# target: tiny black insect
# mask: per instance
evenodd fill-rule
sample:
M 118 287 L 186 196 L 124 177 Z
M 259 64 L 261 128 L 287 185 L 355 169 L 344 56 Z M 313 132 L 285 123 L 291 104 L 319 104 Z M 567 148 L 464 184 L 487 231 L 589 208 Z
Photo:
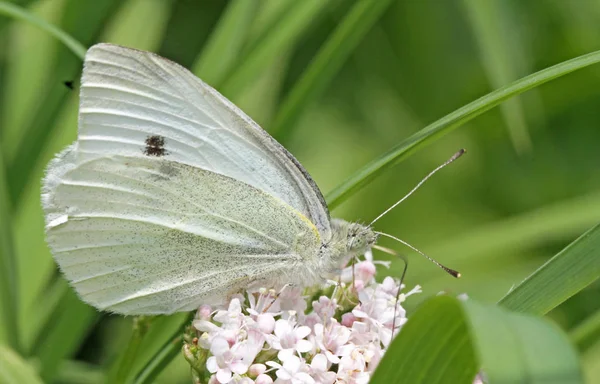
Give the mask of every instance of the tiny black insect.
M 158 135 L 148 136 L 145 142 L 146 146 L 144 150 L 144 154 L 150 156 L 162 157 L 167 154 L 167 152 L 164 147 L 165 143 L 165 138 Z
M 65 86 L 71 90 L 75 89 L 74 88 L 74 82 L 72 81 L 64 81 L 63 83 Z

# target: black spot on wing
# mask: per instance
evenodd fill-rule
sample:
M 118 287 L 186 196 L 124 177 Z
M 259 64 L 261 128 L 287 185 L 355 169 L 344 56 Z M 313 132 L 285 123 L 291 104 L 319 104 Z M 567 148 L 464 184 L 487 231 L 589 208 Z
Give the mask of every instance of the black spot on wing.
M 74 88 L 74 82 L 72 81 L 64 81 L 63 83 L 65 86 L 71 90 L 75 89 Z
M 169 153 L 165 150 L 165 138 L 161 136 L 157 135 L 148 136 L 145 142 L 146 145 L 144 150 L 144 154 L 148 156 L 162 157 Z

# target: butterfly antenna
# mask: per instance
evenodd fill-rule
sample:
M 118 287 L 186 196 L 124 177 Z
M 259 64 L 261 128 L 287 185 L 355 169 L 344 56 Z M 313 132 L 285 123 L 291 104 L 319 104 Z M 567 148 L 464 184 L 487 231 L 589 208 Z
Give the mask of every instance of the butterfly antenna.
M 392 328 L 392 339 L 396 328 L 395 324 L 397 315 L 397 310 L 399 302 L 400 292 L 401 292 L 405 276 L 407 271 L 408 263 L 408 259 L 403 255 L 398 254 L 396 255 L 404 261 L 404 266 L 402 274 L 400 280 L 397 293 L 396 296 L 396 301 L 394 305 L 394 314 Z
M 372 221 L 369 225 L 370 227 L 377 221 L 405 200 L 410 196 L 422 185 L 432 176 L 437 172 L 443 168 L 456 160 L 465 153 L 466 153 L 466 149 L 461 149 L 452 156 L 452 157 L 442 164 L 437 167 L 421 180 L 414 188 L 398 201 L 386 210 Z
M 415 247 L 404 241 L 394 236 L 381 232 L 375 232 L 376 234 L 390 238 L 399 242 L 404 245 L 423 256 L 430 261 L 445 271 L 449 274 L 458 279 L 461 275 L 458 271 L 452 269 L 445 266 L 434 259 L 430 257 Z

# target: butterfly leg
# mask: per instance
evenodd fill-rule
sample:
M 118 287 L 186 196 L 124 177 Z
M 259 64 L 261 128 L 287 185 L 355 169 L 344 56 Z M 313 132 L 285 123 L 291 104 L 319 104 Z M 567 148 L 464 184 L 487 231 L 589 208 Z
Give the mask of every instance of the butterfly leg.
M 285 289 L 294 286 L 294 284 L 290 283 L 288 283 L 284 285 L 280 290 L 274 297 L 268 305 L 263 309 L 262 313 L 266 313 L 268 310 L 275 302 L 280 296 Z

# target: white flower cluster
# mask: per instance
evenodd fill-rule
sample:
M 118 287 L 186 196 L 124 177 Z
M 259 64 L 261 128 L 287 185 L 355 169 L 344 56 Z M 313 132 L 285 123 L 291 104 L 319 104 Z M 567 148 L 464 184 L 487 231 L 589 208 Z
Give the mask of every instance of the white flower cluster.
M 406 321 L 406 313 L 401 304 L 407 296 L 421 291 L 419 285 L 395 301 L 399 287 L 392 277 L 386 277 L 382 283 L 377 283 L 374 278 L 376 268 L 369 254 L 366 259 L 354 265 L 354 277 L 350 266 L 341 273 L 341 283 L 318 291 L 303 291 L 294 287 L 284 288 L 280 293 L 265 289 L 232 298 L 226 310 L 213 311 L 207 306 L 201 307 L 193 324 L 197 336 L 184 343 L 184 356 L 190 363 L 196 383 L 222 384 L 231 383 L 246 384 L 367 383 L 392 339 L 392 326 L 396 326 L 395 334 Z

